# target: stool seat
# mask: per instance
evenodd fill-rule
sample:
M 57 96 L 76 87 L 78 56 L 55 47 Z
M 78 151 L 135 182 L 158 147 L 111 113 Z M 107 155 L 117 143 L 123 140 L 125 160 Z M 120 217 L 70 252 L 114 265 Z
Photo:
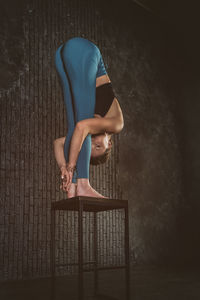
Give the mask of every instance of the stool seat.
M 62 210 L 79 211 L 80 205 L 84 206 L 83 207 L 83 211 L 91 212 L 108 211 L 106 210 L 121 209 L 126 208 L 128 205 L 128 200 L 124 200 L 103 198 L 99 198 L 83 196 L 78 196 L 76 197 L 75 197 L 58 201 L 52 202 L 52 209 L 55 210 Z

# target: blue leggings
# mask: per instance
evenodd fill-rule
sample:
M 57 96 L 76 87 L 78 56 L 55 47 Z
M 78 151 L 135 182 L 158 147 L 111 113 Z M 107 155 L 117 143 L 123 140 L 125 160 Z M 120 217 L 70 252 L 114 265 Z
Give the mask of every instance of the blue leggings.
M 96 78 L 103 75 L 107 74 L 99 48 L 95 44 L 88 40 L 80 37 L 75 37 L 68 40 L 58 48 L 55 54 L 55 61 L 56 69 L 59 75 L 63 89 L 64 100 L 66 108 L 68 132 L 67 133 L 64 146 L 64 155 L 67 162 L 69 161 L 69 155 L 70 143 L 76 123 L 81 120 L 94 117 L 96 94 Z M 75 172 L 72 181 L 74 184 L 77 178 L 89 178 L 89 171 L 91 151 L 91 136 L 89 133 L 84 141 L 77 161 L 76 168 L 77 172 Z

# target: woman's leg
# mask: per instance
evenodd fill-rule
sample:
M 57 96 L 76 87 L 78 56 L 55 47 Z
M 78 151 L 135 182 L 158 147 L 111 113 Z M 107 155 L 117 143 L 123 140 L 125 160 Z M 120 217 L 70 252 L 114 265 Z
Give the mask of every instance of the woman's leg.
M 55 63 L 56 69 L 59 75 L 60 80 L 62 85 L 63 91 L 64 100 L 66 108 L 67 120 L 67 133 L 65 141 L 64 149 L 64 153 L 66 162 L 68 161 L 69 149 L 71 139 L 75 127 L 74 114 L 72 98 L 70 85 L 67 76 L 66 71 L 65 71 L 62 59 L 62 51 L 63 45 L 61 45 L 57 50 L 55 54 Z M 76 181 L 75 174 L 74 174 L 72 182 L 75 183 Z
M 96 56 L 95 45 L 85 39 L 81 38 L 74 38 L 67 41 L 64 45 L 62 53 L 62 57 L 64 66 L 69 78 L 72 89 L 72 98 L 74 102 L 75 119 L 75 123 L 81 120 L 94 117 L 95 102 L 96 82 L 97 63 Z M 89 171 L 91 152 L 91 135 L 89 134 L 85 139 L 78 157 L 76 168 L 77 168 L 77 178 L 89 178 Z
M 60 78 L 63 89 L 64 99 L 66 108 L 68 125 L 68 130 L 65 142 L 64 148 L 64 152 L 66 161 L 68 161 L 69 151 L 69 147 L 71 139 L 75 126 L 76 122 L 82 119 L 93 117 L 94 113 L 94 107 L 93 109 L 90 104 L 87 108 L 91 109 L 83 110 L 87 107 L 78 101 L 80 99 L 79 95 L 83 95 L 84 89 L 79 90 L 79 85 L 82 86 L 79 80 L 76 87 L 74 83 L 74 87 L 79 91 L 78 95 L 74 100 L 71 83 L 74 81 L 70 79 L 73 78 L 74 73 L 69 79 L 68 71 L 66 68 L 66 61 L 63 57 L 63 44 L 57 50 L 55 56 L 55 60 L 56 68 Z M 91 152 L 91 137 L 92 136 L 88 135 L 85 140 L 81 149 L 77 163 L 77 170 L 80 178 L 89 178 L 89 164 Z M 94 94 L 92 98 L 90 95 L 90 99 L 96 99 Z M 73 107 L 73 106 L 78 103 L 79 104 L 77 108 Z M 76 121 L 75 123 L 74 116 L 74 112 L 76 115 Z M 73 176 L 73 182 L 76 182 L 75 178 Z M 76 60 L 76 56 L 74 59 Z M 94 106 L 95 100 L 93 104 Z

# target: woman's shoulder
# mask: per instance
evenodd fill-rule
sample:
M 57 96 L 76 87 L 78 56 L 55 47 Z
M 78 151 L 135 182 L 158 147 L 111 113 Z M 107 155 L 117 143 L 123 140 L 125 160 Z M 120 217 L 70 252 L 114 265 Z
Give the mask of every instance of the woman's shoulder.
M 122 110 L 118 100 L 115 96 L 110 107 L 108 111 L 105 116 L 106 117 L 119 117 L 123 116 Z

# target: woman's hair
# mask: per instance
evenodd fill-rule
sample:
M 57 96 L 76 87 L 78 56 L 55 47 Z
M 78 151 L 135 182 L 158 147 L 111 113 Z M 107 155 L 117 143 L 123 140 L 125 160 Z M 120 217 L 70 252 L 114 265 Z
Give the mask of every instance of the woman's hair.
M 105 163 L 109 158 L 110 156 L 112 146 L 109 148 L 107 148 L 103 154 L 98 156 L 93 157 L 91 156 L 90 160 L 90 164 L 93 165 L 97 165 Z M 111 138 L 110 137 L 111 146 L 112 144 L 113 146 L 113 142 Z

